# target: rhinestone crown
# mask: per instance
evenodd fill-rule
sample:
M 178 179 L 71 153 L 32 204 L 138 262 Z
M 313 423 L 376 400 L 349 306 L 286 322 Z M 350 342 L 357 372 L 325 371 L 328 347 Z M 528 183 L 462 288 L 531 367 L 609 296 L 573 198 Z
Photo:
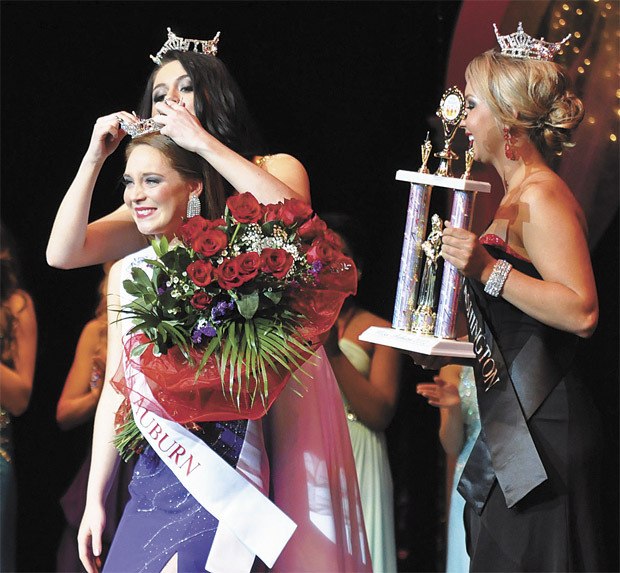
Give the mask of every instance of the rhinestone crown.
M 214 38 L 210 40 L 187 39 L 180 37 L 173 33 L 169 27 L 167 28 L 168 38 L 162 47 L 155 56 L 150 55 L 151 60 L 160 66 L 162 58 L 167 52 L 174 50 L 185 52 L 192 50 L 195 52 L 215 56 L 217 55 L 220 32 L 218 31 Z
M 517 32 L 508 35 L 500 36 L 496 24 L 493 24 L 494 29 L 497 40 L 501 49 L 501 53 L 515 58 L 551 61 L 556 53 L 560 50 L 562 45 L 572 36 L 569 33 L 564 39 L 559 42 L 545 42 L 544 38 L 536 39 L 524 32 L 522 22 L 519 22 Z
M 144 119 L 140 120 L 136 123 L 130 123 L 120 120 L 120 126 L 132 139 L 151 133 L 159 132 L 162 129 L 163 125 L 157 123 L 151 118 L 149 119 Z

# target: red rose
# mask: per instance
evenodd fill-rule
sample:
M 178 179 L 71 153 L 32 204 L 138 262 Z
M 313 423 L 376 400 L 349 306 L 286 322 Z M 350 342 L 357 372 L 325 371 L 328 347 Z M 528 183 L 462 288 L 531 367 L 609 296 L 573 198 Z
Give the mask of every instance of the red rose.
M 182 241 L 187 244 L 190 245 L 199 234 L 207 228 L 208 221 L 201 216 L 197 215 L 187 220 L 179 229 L 179 235 Z
M 217 218 L 219 219 L 210 220 L 206 220 L 206 223 L 205 230 L 210 229 L 215 229 L 219 227 L 225 227 L 226 225 L 226 221 L 222 218 Z
M 197 260 L 188 265 L 186 271 L 194 283 L 198 286 L 206 286 L 214 280 L 214 270 L 213 266 L 209 261 Z
M 191 305 L 198 310 L 203 310 L 208 307 L 212 300 L 212 297 L 203 292 L 196 292 L 190 301 Z
M 213 256 L 218 253 L 226 247 L 228 243 L 228 238 L 225 232 L 215 229 L 210 229 L 199 234 L 192 242 L 192 247 L 195 251 L 200 253 L 207 257 Z
M 344 249 L 343 239 L 335 232 L 329 229 L 326 229 L 321 238 L 335 249 L 341 251 Z
M 263 213 L 261 205 L 251 193 L 246 192 L 228 198 L 227 205 L 234 219 L 240 223 L 256 223 L 261 217 Z
M 215 271 L 218 282 L 221 287 L 227 290 L 233 289 L 239 286 L 244 282 L 240 274 L 239 264 L 236 258 L 225 260 Z
M 280 203 L 266 205 L 264 209 L 265 222 L 269 222 L 280 219 L 280 212 L 283 205 L 280 201 Z
M 324 265 L 329 264 L 334 259 L 337 254 L 330 243 L 320 238 L 314 240 L 312 244 L 306 253 L 307 262 L 312 263 L 319 260 Z
M 250 252 L 239 255 L 236 259 L 239 266 L 239 273 L 244 283 L 249 281 L 256 277 L 259 271 L 260 257 L 257 252 Z
M 312 215 L 312 208 L 306 203 L 297 199 L 285 199 L 281 208 L 280 217 L 283 223 L 288 226 L 305 221 Z
M 298 233 L 301 239 L 307 241 L 311 241 L 317 237 L 321 235 L 327 230 L 327 226 L 325 222 L 316 215 L 313 216 L 313 217 L 304 223 L 299 227 Z
M 266 273 L 271 274 L 277 279 L 281 279 L 287 274 L 293 263 L 293 258 L 290 253 L 282 249 L 278 249 L 264 248 L 260 256 L 261 262 L 261 270 Z

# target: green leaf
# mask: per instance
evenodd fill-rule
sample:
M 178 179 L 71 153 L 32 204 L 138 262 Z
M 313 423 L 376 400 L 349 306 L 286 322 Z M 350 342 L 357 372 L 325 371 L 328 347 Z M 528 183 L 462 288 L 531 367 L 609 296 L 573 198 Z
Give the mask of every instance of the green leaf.
M 132 268 L 131 274 L 134 281 L 138 286 L 149 287 L 153 286 L 150 278 L 145 271 L 141 268 L 136 266 Z
M 258 292 L 253 292 L 249 294 L 241 294 L 236 301 L 236 305 L 241 316 L 247 320 L 252 319 L 258 309 L 259 303 L 259 296 Z
M 136 358 L 141 356 L 146 350 L 150 344 L 151 343 L 146 343 L 138 345 L 132 348 L 131 353 L 130 353 L 132 358 Z
M 282 291 L 267 291 L 263 293 L 263 295 L 274 303 L 274 305 L 275 305 L 279 304 L 281 300 L 283 295 Z
M 128 279 L 127 279 L 122 282 L 124 290 L 130 295 L 133 296 L 139 296 L 142 294 L 142 290 L 138 288 L 136 284 L 132 281 Z
M 159 240 L 156 239 L 151 242 L 154 251 L 157 257 L 161 258 L 164 254 L 168 252 L 169 248 L 169 243 L 166 237 L 162 236 Z

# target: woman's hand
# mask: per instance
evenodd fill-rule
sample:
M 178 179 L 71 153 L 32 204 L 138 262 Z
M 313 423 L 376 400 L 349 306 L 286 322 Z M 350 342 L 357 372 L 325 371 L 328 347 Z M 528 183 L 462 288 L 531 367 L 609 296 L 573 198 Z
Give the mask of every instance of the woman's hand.
M 155 108 L 158 114 L 153 116 L 154 121 L 164 126 L 159 132 L 169 137 L 178 145 L 192 152 L 198 152 L 199 148 L 204 144 L 205 137 L 214 137 L 207 133 L 200 123 L 197 117 L 188 111 L 183 104 L 170 100 L 166 100 L 155 104 Z
M 458 387 L 452 384 L 447 383 L 444 379 L 439 376 L 433 377 L 434 383 L 425 383 L 417 384 L 416 392 L 426 398 L 431 406 L 442 408 L 452 408 L 460 405 L 460 399 Z
M 88 148 L 85 157 L 95 163 L 102 162 L 114 152 L 127 133 L 120 126 L 120 120 L 130 123 L 134 123 L 138 121 L 134 115 L 124 111 L 120 111 L 115 113 L 98 118 L 95 123 Z
M 100 505 L 93 506 L 87 504 L 78 532 L 78 550 L 80 559 L 87 573 L 98 573 L 101 568 L 102 538 L 106 520 L 104 507 Z
M 486 250 L 480 243 L 476 235 L 465 229 L 453 227 L 449 221 L 446 221 L 443 233 L 442 246 L 442 253 L 443 258 L 454 266 L 464 276 L 486 283 L 496 261 Z

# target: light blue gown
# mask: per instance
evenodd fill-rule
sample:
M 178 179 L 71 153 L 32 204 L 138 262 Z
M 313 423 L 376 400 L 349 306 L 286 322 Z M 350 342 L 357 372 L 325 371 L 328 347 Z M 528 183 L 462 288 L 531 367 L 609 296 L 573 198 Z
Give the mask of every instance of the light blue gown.
M 480 430 L 480 420 L 477 402 L 474 374 L 472 367 L 464 367 L 461 372 L 459 390 L 465 436 L 465 441 L 456 462 L 452 487 L 448 524 L 446 573 L 467 573 L 469 569 L 469 557 L 466 550 L 466 538 L 463 518 L 465 501 L 456 489 L 462 473 Z

